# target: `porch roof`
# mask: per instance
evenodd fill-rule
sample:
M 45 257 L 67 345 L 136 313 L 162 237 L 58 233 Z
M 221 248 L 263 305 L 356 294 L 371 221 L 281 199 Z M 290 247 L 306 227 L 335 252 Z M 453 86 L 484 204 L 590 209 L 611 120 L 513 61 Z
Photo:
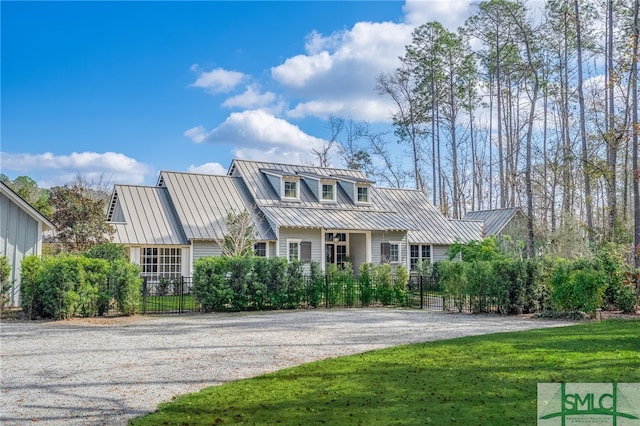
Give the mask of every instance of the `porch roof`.
M 371 230 L 394 231 L 409 231 L 413 226 L 397 213 L 392 211 L 339 210 L 335 209 L 323 209 L 299 207 L 277 206 L 264 206 L 260 208 L 268 219 L 282 227 L 335 229 L 342 230 Z

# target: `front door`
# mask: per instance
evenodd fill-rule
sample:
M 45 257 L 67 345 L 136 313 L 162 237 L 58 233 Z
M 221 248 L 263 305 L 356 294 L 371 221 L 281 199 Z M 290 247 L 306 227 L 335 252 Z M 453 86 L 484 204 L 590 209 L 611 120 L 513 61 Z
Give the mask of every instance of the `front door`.
M 347 261 L 348 257 L 347 234 L 338 232 L 336 233 L 325 233 L 325 265 L 334 264 L 338 266 L 338 268 L 343 268 L 346 261 Z

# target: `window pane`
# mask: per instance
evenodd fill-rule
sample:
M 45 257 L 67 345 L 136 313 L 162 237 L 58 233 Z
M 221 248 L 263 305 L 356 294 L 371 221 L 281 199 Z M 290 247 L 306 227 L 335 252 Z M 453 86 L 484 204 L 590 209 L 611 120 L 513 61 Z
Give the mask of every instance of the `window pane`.
M 422 258 L 425 259 L 430 259 L 431 257 L 431 246 L 427 245 L 423 245 L 422 248 Z
M 284 197 L 289 198 L 297 198 L 297 182 L 293 181 L 285 181 L 284 185 L 285 185 Z
M 398 244 L 391 244 L 390 247 L 390 260 L 393 262 L 398 262 L 399 260 L 399 249 Z
M 299 251 L 299 244 L 296 242 L 291 242 L 293 243 L 289 243 L 289 259 L 290 261 L 297 260 L 300 258 L 298 257 Z
M 322 199 L 325 200 L 334 200 L 334 185 L 330 184 L 323 184 L 322 187 Z
M 360 202 L 368 202 L 368 188 L 366 187 L 358 187 L 357 190 L 357 201 Z
M 255 255 L 261 257 L 266 257 L 266 243 L 264 242 L 257 242 L 254 247 L 255 251 Z

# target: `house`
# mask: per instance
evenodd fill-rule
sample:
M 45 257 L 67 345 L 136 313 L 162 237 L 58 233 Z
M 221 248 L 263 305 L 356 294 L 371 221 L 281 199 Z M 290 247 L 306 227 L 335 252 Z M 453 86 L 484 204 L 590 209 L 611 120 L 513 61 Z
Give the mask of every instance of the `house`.
M 30 205 L 9 187 L 5 183 L 0 181 L 0 256 L 7 256 L 11 268 L 10 279 L 13 284 L 9 292 L 8 306 L 20 306 L 20 287 L 21 263 L 24 258 L 31 255 L 40 255 L 42 251 L 43 233 L 48 230 L 52 230 L 56 227 L 45 217 Z
M 162 171 L 155 187 L 115 185 L 107 218 L 116 230 L 114 241 L 128 247 L 131 261 L 140 264 L 144 274 L 192 275 L 194 262 L 201 257 L 222 255 L 221 244 L 227 232 L 226 221 L 228 213 L 248 210 L 257 232 L 255 248 L 257 255 L 300 260 L 306 264 L 316 260 L 325 268 L 330 264 L 341 265 L 347 261 L 352 262 L 356 275 L 361 264 L 387 262 L 412 268 L 421 260 L 433 262 L 445 258 L 449 245 L 455 241 L 468 241 L 481 238 L 482 222 L 466 220 L 453 221 L 446 218 L 429 202 L 425 194 L 416 190 L 379 188 L 360 171 L 354 170 L 261 162 L 235 159 L 224 176 Z
M 521 255 L 528 235 L 527 228 L 527 217 L 519 207 L 482 210 L 470 212 L 465 216 L 464 220 L 476 220 L 484 223 L 482 234 L 482 238 L 495 237 L 500 247 L 504 250 L 510 252 L 520 252 Z

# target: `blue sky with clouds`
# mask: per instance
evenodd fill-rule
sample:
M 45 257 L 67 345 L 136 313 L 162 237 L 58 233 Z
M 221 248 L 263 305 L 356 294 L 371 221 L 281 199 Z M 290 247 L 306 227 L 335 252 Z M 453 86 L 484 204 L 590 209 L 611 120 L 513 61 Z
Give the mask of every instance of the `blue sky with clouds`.
M 375 76 L 395 69 L 415 26 L 436 19 L 453 30 L 468 18 L 470 0 L 423 0 L 419 1 L 291 1 L 118 2 L 1 2 L 1 110 L 0 169 L 11 178 L 26 174 L 45 187 L 71 182 L 78 175 L 97 180 L 100 176 L 112 182 L 135 184 L 154 184 L 159 170 L 224 173 L 233 158 L 271 160 L 292 163 L 314 161 L 310 151 L 329 137 L 328 116 L 348 117 L 382 126 L 388 123 L 392 105 L 375 92 Z

